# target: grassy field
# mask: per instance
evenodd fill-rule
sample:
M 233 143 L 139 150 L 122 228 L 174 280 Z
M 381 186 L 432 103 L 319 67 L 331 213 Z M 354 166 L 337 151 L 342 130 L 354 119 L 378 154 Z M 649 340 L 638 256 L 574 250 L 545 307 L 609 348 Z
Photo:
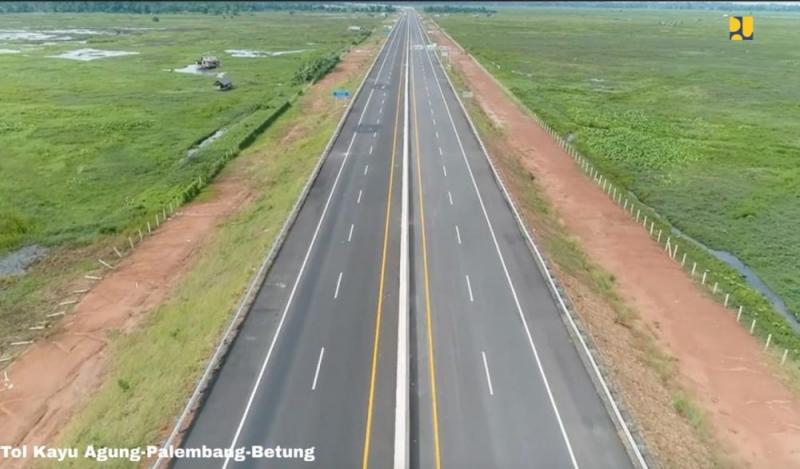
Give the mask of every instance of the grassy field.
M 258 111 L 267 114 L 301 89 L 292 77 L 303 64 L 349 46 L 357 35 L 346 28 L 358 24 L 368 31 L 379 23 L 378 17 L 310 14 L 271 13 L 230 17 L 195 15 L 162 15 L 157 23 L 148 15 L 75 14 L 0 15 L 0 48 L 21 52 L 0 54 L 4 80 L 0 81 L 0 175 L 0 237 L 0 255 L 23 244 L 36 243 L 47 245 L 92 242 L 100 235 L 121 232 L 136 218 L 149 214 L 177 195 L 178 191 L 203 171 L 215 149 L 232 143 L 223 139 L 189 159 L 186 150 L 221 127 L 230 128 Z M 215 77 L 169 72 L 187 66 L 203 54 L 217 55 L 237 88 L 229 92 L 218 92 L 212 87 Z M 55 35 L 72 37 L 70 41 L 48 38 L 33 42 L 3 38 L 3 31 L 22 30 L 34 31 L 77 28 L 98 31 L 105 34 L 67 31 Z M 87 62 L 49 57 L 80 48 L 135 52 L 139 55 L 105 58 Z M 305 52 L 260 58 L 235 58 L 224 52 L 228 49 Z
M 495 16 L 448 15 L 434 18 L 525 104 L 565 137 L 616 183 L 623 184 L 680 230 L 713 248 L 732 252 L 750 266 L 784 301 L 790 310 L 800 315 L 800 219 L 800 142 L 797 132 L 800 91 L 793 78 L 800 70 L 800 31 L 797 26 L 800 15 L 762 12 L 756 16 L 755 41 L 737 43 L 727 40 L 727 20 L 720 12 L 551 9 L 503 10 Z

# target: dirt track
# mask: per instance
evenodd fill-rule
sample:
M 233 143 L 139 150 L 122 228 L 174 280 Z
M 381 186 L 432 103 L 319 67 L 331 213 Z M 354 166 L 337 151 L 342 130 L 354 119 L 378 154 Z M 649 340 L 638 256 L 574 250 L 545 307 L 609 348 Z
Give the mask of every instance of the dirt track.
M 658 342 L 676 358 L 681 379 L 705 408 L 718 438 L 735 450 L 735 461 L 754 467 L 775 468 L 800 467 L 800 400 L 772 373 L 760 345 L 735 320 L 735 316 L 698 289 L 676 263 L 670 260 L 646 232 L 584 176 L 570 157 L 502 89 L 474 60 L 442 34 L 434 34 L 435 41 L 450 45 L 450 61 L 471 89 L 480 107 L 502 131 L 501 147 L 521 156 L 520 162 L 535 178 L 538 186 L 554 208 L 569 233 L 574 234 L 591 259 L 616 278 L 616 288 L 622 300 L 633 308 L 656 336 Z M 618 340 L 619 326 L 601 318 L 602 312 L 584 309 L 578 312 L 587 324 L 605 359 L 620 378 L 618 384 L 658 455 L 664 456 L 686 441 L 685 435 L 668 426 L 662 417 L 674 412 L 669 401 L 647 400 L 648 380 L 634 371 L 643 368 Z M 698 462 L 670 460 L 669 466 L 696 467 Z M 570 293 L 579 292 L 581 287 L 566 283 Z

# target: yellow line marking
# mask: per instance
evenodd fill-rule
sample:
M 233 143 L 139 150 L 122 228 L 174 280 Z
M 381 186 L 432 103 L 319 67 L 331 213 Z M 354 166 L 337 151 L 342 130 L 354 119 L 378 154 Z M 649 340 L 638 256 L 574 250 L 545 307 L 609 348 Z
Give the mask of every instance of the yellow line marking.
M 373 348 L 369 392 L 367 415 L 362 462 L 362 468 L 367 469 L 369 465 L 369 456 L 375 385 L 376 381 L 377 367 L 384 292 L 384 283 L 387 257 L 391 211 L 391 205 L 393 189 L 394 171 L 400 108 L 402 78 L 398 83 L 396 111 L 394 130 L 387 195 L 383 248 L 376 315 L 375 335 Z
M 434 449 L 435 469 L 441 469 L 439 434 L 438 411 L 435 372 L 435 364 L 432 331 L 431 307 L 426 233 L 424 211 L 423 180 L 421 171 L 419 133 L 414 76 L 412 72 L 411 79 L 412 109 L 413 107 L 418 184 L 418 191 L 420 208 L 419 213 L 424 275 L 426 316 L 428 343 L 429 371 L 432 405 L 432 420 L 434 439 Z

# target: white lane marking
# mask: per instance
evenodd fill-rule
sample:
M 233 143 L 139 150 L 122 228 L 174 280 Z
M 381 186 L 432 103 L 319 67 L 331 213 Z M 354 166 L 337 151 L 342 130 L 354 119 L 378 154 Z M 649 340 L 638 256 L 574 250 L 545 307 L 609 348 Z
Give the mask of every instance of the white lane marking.
M 375 138 L 376 138 L 377 132 L 373 132 L 373 133 L 372 137 Z
M 334 299 L 337 299 L 338 297 L 342 279 L 343 273 L 344 272 L 340 272 L 338 277 L 336 286 L 334 294 Z
M 443 156 L 443 152 L 440 146 L 438 149 L 440 156 Z
M 446 178 L 447 174 L 447 171 L 445 165 L 442 165 L 443 174 Z
M 323 359 L 325 349 L 322 347 L 320 351 L 319 357 L 317 363 L 312 385 L 312 391 L 316 389 L 317 383 L 322 361 Z
M 498 241 L 476 181 L 459 134 L 437 75 L 436 83 L 444 104 L 445 109 L 452 127 L 464 161 L 468 170 L 472 184 L 478 198 L 480 207 L 488 226 L 495 249 L 500 261 L 514 300 L 518 314 L 521 320 L 539 372 L 545 386 L 549 401 L 554 412 L 561 433 L 574 468 L 579 467 L 563 422 L 537 350 L 532 337 L 528 323 L 523 313 L 522 308 L 499 245 Z M 436 73 L 430 54 L 426 54 L 431 69 Z
M 436 138 L 439 139 L 439 134 L 437 130 L 435 133 Z
M 454 205 L 453 200 L 453 199 L 452 195 L 450 191 L 448 191 L 448 196 L 449 202 L 451 206 Z
M 368 163 L 366 166 L 365 164 L 364 175 L 366 176 L 368 172 L 369 167 Z
M 347 242 L 349 242 L 351 241 L 354 228 L 354 224 L 351 224 L 348 235 L 347 240 Z
M 462 243 L 462 239 L 460 233 L 459 226 L 455 224 L 455 228 L 457 237 L 458 244 L 461 245 Z
M 470 299 L 470 302 L 474 302 L 474 298 L 470 280 L 469 275 L 465 275 L 467 287 Z
M 357 204 L 361 204 L 360 203 L 362 196 L 363 191 L 361 190 L 360 189 L 358 195 L 357 200 Z
M 380 118 L 378 118 L 376 124 L 379 125 L 380 123 Z
M 485 351 L 482 351 L 482 356 L 484 368 L 490 395 L 492 396 L 494 395 L 492 383 L 486 356 Z
M 379 113 L 382 113 L 382 106 L 383 108 L 382 104 L 379 108 Z
M 276 343 L 300 282 L 317 239 L 332 199 L 358 133 L 354 132 L 351 139 L 324 206 L 313 235 L 299 270 L 285 307 L 282 313 L 266 355 L 259 371 L 236 430 L 228 449 L 231 453 L 236 446 L 251 408 L 261 384 Z M 364 107 L 361 112 L 356 127 L 360 126 L 370 102 L 375 88 L 371 89 Z M 384 55 L 382 63 L 377 72 L 375 80 L 379 79 L 389 55 L 388 50 Z M 221 469 L 226 469 L 230 461 L 230 457 L 226 457 Z M 392 39 L 394 42 L 397 36 L 396 34 Z
M 371 144 L 369 151 L 369 155 L 372 155 L 373 151 L 373 147 Z
M 432 118 L 432 121 L 433 125 L 436 125 L 436 122 L 435 118 Z

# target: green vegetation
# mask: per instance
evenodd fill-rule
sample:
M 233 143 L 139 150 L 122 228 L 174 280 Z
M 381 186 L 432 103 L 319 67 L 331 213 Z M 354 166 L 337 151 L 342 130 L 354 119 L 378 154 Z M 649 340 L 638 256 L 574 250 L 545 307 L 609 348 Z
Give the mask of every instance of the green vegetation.
M 150 17 L 106 14 L 0 15 L 0 32 L 14 30 L 45 31 L 72 28 L 91 29 L 112 34 L 51 33 L 75 36 L 71 42 L 43 38 L 35 42 L 0 39 L 0 49 L 18 49 L 20 54 L 0 54 L 4 78 L 0 83 L 0 148 L 4 148 L 0 164 L 0 184 L 0 257 L 21 246 L 36 243 L 55 248 L 25 276 L 0 277 L 0 357 L 7 356 L 9 342 L 34 339 L 45 332 L 28 329 L 54 312 L 54 306 L 73 290 L 69 284 L 97 265 L 96 258 L 113 256 L 112 245 L 122 248 L 130 236 L 171 202 L 191 200 L 224 165 L 250 144 L 289 107 L 289 102 L 308 85 L 292 81 L 297 70 L 318 58 L 336 55 L 364 37 L 347 30 L 350 25 L 360 25 L 363 31 L 372 31 L 380 22 L 365 15 L 344 18 L 326 14 L 272 13 L 226 19 L 196 15 L 167 15 L 155 26 Z M 214 76 L 170 72 L 209 54 L 218 56 L 236 88 L 222 93 L 213 89 Z M 85 62 L 47 57 L 80 48 L 133 51 L 141 54 Z M 304 52 L 257 58 L 232 58 L 225 49 Z M 197 144 L 221 128 L 226 130 L 215 142 L 201 148 Z
M 84 447 L 89 444 L 97 446 L 132 447 L 158 443 L 185 403 L 215 346 L 251 276 L 262 259 L 253 253 L 264 253 L 273 242 L 338 121 L 340 108 L 331 108 L 324 112 L 308 113 L 302 97 L 271 126 L 222 173 L 232 172 L 257 190 L 258 197 L 240 212 L 222 225 L 209 246 L 203 250 L 189 273 L 168 301 L 147 317 L 144 324 L 133 333 L 113 337 L 113 368 L 101 389 L 68 426 L 59 444 L 66 447 Z M 303 135 L 287 143 L 284 137 L 294 125 L 303 129 Z M 124 461 L 109 461 L 102 467 L 133 467 L 137 465 Z M 344 83 L 335 84 L 354 89 L 361 77 L 353 75 Z M 80 459 L 69 463 L 74 467 L 87 467 L 87 461 Z
M 219 156 L 239 146 L 240 127 L 266 120 L 303 86 L 292 79 L 303 64 L 325 58 L 326 62 L 352 43 L 354 34 L 346 29 L 354 23 L 369 31 L 378 23 L 370 17 L 338 18 L 322 14 L 274 13 L 228 19 L 175 14 L 161 18 L 157 29 L 121 29 L 155 27 L 149 17 L 98 14 L 88 15 L 0 15 L 0 29 L 13 30 L 28 28 L 35 30 L 78 28 L 96 29 L 108 34 L 64 33 L 87 43 L 44 41 L 1 41 L 0 48 L 19 49 L 20 54 L 0 54 L 4 78 L 0 86 L 0 145 L 4 150 L 0 165 L 0 174 L 13 176 L 0 179 L 0 254 L 24 244 L 90 243 L 99 235 L 119 233 L 175 198 L 189 182 L 208 175 Z M 208 54 L 220 57 L 223 70 L 235 81 L 235 90 L 222 93 L 213 88 L 214 77 L 173 72 Z M 48 57 L 80 48 L 138 52 L 138 55 L 104 58 L 88 62 Z M 259 58 L 235 58 L 224 52 L 228 48 L 272 51 L 305 50 L 299 53 Z M 188 159 L 186 150 L 221 127 L 228 129 L 226 136 Z
M 525 104 L 589 158 L 614 184 L 628 189 L 660 216 L 656 228 L 669 233 L 672 226 L 715 249 L 729 251 L 741 259 L 781 296 L 790 311 L 800 312 L 800 195 L 800 143 L 796 135 L 799 90 L 791 78 L 800 66 L 800 32 L 796 29 L 797 15 L 785 13 L 756 16 L 755 41 L 737 42 L 727 40 L 727 20 L 718 12 L 699 11 L 579 10 L 505 10 L 492 18 L 449 15 L 436 20 Z M 745 320 L 758 319 L 757 333 L 765 337 L 772 332 L 774 345 L 792 350 L 800 349 L 800 341 L 766 300 L 745 285 L 738 273 L 700 249 L 683 242 L 680 249 L 714 274 L 708 279 L 732 294 L 732 304 L 744 304 Z

